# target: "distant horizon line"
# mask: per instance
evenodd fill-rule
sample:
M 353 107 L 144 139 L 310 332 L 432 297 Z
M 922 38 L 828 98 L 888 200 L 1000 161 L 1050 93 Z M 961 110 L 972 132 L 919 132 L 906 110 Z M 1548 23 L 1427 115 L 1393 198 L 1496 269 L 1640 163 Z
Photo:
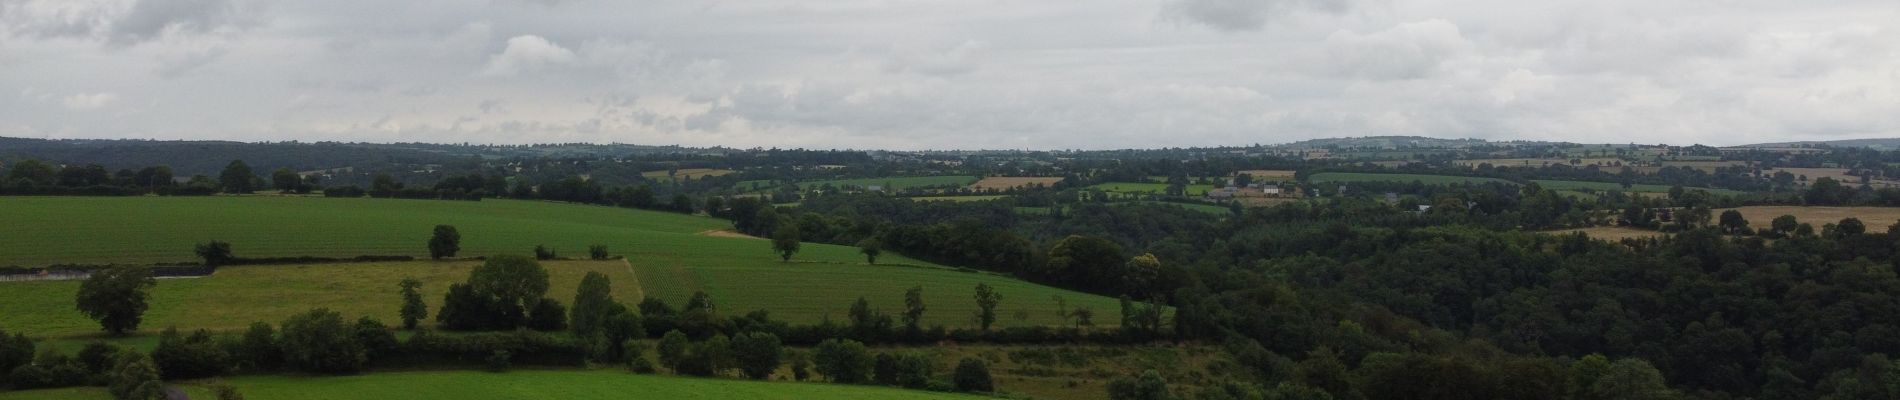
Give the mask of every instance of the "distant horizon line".
M 44 138 L 0 135 L 0 139 L 10 139 L 56 141 L 120 141 L 143 142 L 211 142 L 245 144 L 317 144 L 328 143 L 362 145 L 419 145 L 493 147 L 574 146 L 627 146 L 693 149 L 719 149 L 745 151 L 766 150 L 925 152 L 1082 152 L 1242 148 L 1277 147 L 1306 142 L 1333 140 L 1398 139 L 1417 139 L 1447 141 L 1475 141 L 1500 144 L 1526 143 L 1570 144 L 1587 146 L 1610 145 L 1664 146 L 1681 147 L 1705 146 L 1718 148 L 1778 145 L 1826 144 L 1844 142 L 1879 140 L 1893 140 L 1900 141 L 1900 137 L 1874 137 L 1816 140 L 1796 140 L 1761 142 L 1731 145 L 1656 143 L 1631 142 L 1627 143 L 1587 142 L 1529 139 L 1501 140 L 1469 137 L 1451 138 L 1415 135 L 1380 135 L 1323 137 L 1276 143 L 1257 143 L 1202 146 L 1136 147 L 1087 149 L 1081 148 L 989 148 L 967 149 L 895 149 L 830 147 L 753 147 L 745 148 L 726 145 L 698 146 L 679 144 L 648 144 L 617 142 L 567 142 L 499 143 L 408 141 L 388 141 L 384 142 L 333 140 L 305 140 L 301 139 L 248 141 L 229 139 L 180 139 L 117 137 L 88 137 Z

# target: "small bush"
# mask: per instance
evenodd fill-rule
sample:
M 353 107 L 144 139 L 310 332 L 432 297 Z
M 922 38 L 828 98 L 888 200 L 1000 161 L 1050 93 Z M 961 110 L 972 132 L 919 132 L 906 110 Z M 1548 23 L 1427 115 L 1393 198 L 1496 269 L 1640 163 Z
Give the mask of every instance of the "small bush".
M 609 258 L 608 248 L 604 245 L 595 244 L 597 245 L 589 245 L 589 253 L 590 259 L 597 260 L 605 260 Z

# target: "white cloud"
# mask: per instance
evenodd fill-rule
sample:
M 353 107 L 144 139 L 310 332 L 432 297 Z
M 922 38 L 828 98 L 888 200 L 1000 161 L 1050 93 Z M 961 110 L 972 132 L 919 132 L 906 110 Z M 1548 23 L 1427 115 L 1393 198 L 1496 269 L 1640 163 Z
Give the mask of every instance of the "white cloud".
M 1244 31 L 1259 30 L 1271 21 L 1294 13 L 1310 12 L 1336 13 L 1345 11 L 1352 5 L 1350 0 L 1173 0 L 1163 7 L 1163 17 L 1185 22 L 1202 24 L 1220 31 Z
M 67 96 L 61 99 L 61 103 L 67 108 L 75 110 L 87 110 L 101 108 L 117 100 L 119 96 L 114 93 L 80 93 Z
M 570 50 L 553 43 L 542 37 L 533 35 L 524 35 L 511 38 L 507 41 L 505 49 L 501 52 L 491 56 L 480 74 L 490 76 L 512 76 L 523 73 L 536 71 L 551 66 L 572 63 L 576 58 L 575 53 Z

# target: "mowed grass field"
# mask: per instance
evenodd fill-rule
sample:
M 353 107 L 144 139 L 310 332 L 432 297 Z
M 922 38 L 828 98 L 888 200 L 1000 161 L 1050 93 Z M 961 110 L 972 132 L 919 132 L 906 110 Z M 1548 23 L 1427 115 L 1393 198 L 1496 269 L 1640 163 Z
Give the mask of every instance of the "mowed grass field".
M 1165 183 L 1108 182 L 1089 186 L 1088 189 L 1099 190 L 1110 193 L 1129 194 L 1160 194 L 1165 193 L 1169 185 Z M 1189 184 L 1184 187 L 1187 196 L 1200 196 L 1216 187 L 1211 184 Z
M 1056 314 L 1055 296 L 1063 297 L 1069 308 L 1090 307 L 1099 315 L 1118 315 L 1120 305 L 1117 299 L 1054 288 L 987 273 L 971 272 L 936 266 L 888 265 L 884 263 L 907 262 L 885 256 L 875 265 L 863 264 L 861 258 L 855 262 L 776 262 L 753 262 L 741 259 L 650 260 L 633 264 L 643 292 L 676 306 L 683 305 L 695 290 L 710 294 L 722 312 L 738 315 L 757 309 L 770 310 L 773 318 L 799 324 L 818 323 L 828 318 L 841 324 L 848 320 L 848 310 L 856 299 L 863 296 L 873 307 L 893 316 L 902 311 L 904 291 L 914 286 L 922 286 L 926 305 L 925 326 L 968 327 L 977 325 L 972 318 L 977 309 L 973 297 L 976 284 L 988 284 L 1002 295 L 996 326 L 1059 326 L 1068 323 Z M 1097 326 L 1114 326 L 1120 323 L 1117 317 L 1097 317 Z M 822 251 L 840 251 L 855 255 L 856 248 L 829 246 Z M 723 239 L 763 245 L 758 239 Z M 1018 319 L 1020 311 L 1028 318 Z
M 1509 181 L 1494 178 L 1436 175 L 1410 174 L 1349 173 L 1339 172 L 1327 172 L 1312 175 L 1308 177 L 1308 182 L 1317 183 L 1386 182 L 1420 182 L 1426 184 L 1486 183 L 1490 182 L 1510 184 L 1515 184 Z
M 479 261 L 412 262 L 224 267 L 210 277 L 161 279 L 152 292 L 151 306 L 140 329 L 149 334 L 174 326 L 186 331 L 202 328 L 222 331 L 241 330 L 257 320 L 277 324 L 290 316 L 317 307 L 331 308 L 351 319 L 368 315 L 393 326 L 400 323 L 398 282 L 405 277 L 414 277 L 424 282 L 422 293 L 433 314 L 450 284 L 462 282 Z M 75 310 L 73 303 L 79 281 L 0 282 L 0 328 L 39 337 L 74 337 L 100 334 L 98 325 Z M 631 305 L 640 299 L 640 287 L 625 261 L 543 261 L 550 274 L 549 297 L 570 304 L 580 280 L 588 272 L 602 272 L 611 278 L 616 298 Z
M 259 196 L 216 196 L 204 197 L 0 197 L 0 221 L 7 221 L 8 230 L 0 240 L 0 265 L 36 266 L 54 264 L 146 263 L 196 261 L 193 245 L 215 239 L 230 242 L 239 257 L 395 255 L 427 256 L 426 242 L 436 224 L 456 225 L 462 237 L 462 257 L 504 253 L 529 254 L 536 244 L 545 244 L 568 256 L 583 256 L 588 244 L 606 244 L 614 254 L 662 251 L 691 245 L 695 233 L 731 227 L 728 221 L 688 215 L 599 206 L 516 200 L 463 201 Z
M 694 290 L 707 290 L 724 311 L 737 314 L 762 309 L 793 323 L 815 323 L 827 316 L 840 321 L 853 300 L 862 295 L 888 313 L 897 313 L 905 288 L 922 284 L 930 304 L 928 323 L 969 327 L 973 287 L 986 282 L 1004 295 L 1000 325 L 1060 325 L 1050 297 L 1062 295 L 1074 306 L 1090 306 L 1101 316 L 1119 312 L 1117 300 L 1037 285 L 1003 276 L 959 271 L 887 252 L 876 266 L 866 265 L 856 247 L 806 243 L 791 263 L 780 262 L 767 241 L 746 237 L 720 237 L 709 233 L 730 227 L 725 220 L 677 214 L 543 202 L 493 200 L 480 202 L 362 199 L 244 197 L 146 198 L 0 198 L 4 201 L 29 200 L 29 207 L 65 216 L 26 223 L 40 236 L 101 239 L 85 241 L 84 250 L 43 255 L 34 250 L 58 243 L 29 235 L 26 246 L 9 239 L 0 245 L 0 255 L 53 263 L 188 261 L 194 237 L 216 237 L 231 241 L 237 254 L 246 256 L 392 254 L 423 255 L 433 221 L 448 221 L 459 226 L 464 256 L 501 253 L 529 253 L 535 243 L 549 244 L 569 256 L 582 256 L 587 243 L 601 243 L 625 262 L 553 262 L 552 298 L 569 303 L 580 276 L 593 269 L 613 276 L 616 298 L 633 305 L 644 293 L 681 307 Z M 461 281 L 474 263 L 420 261 L 400 263 L 230 267 L 206 278 L 161 280 L 143 331 L 155 332 L 173 324 L 182 329 L 243 327 L 254 321 L 278 322 L 294 313 L 320 306 L 334 307 L 348 316 L 371 315 L 395 323 L 396 281 L 411 274 L 427 281 L 425 299 L 437 307 L 447 283 Z M 97 327 L 73 310 L 72 299 L 77 282 L 0 282 L 0 327 L 37 336 L 69 336 L 96 332 Z M 165 205 L 162 224 L 127 224 L 134 232 L 115 231 L 110 220 Z M 243 223 L 218 215 L 220 210 L 241 210 L 255 222 L 270 214 L 305 222 L 277 228 L 265 222 Z M 167 236 L 157 225 L 200 234 Z M 0 207 L 9 218 L 30 216 L 14 207 Z M 1025 321 L 1012 318 L 1017 310 L 1033 311 Z M 1113 318 L 1098 318 L 1098 324 L 1113 325 Z
M 398 372 L 334 377 L 280 376 L 243 376 L 222 381 L 236 387 L 249 400 L 310 400 L 388 398 L 423 400 L 491 400 L 540 399 L 599 400 L 612 399 L 919 399 L 975 399 L 979 396 L 861 385 L 846 385 L 695 378 L 633 374 L 618 370 L 522 370 L 503 373 L 464 371 Z M 30 391 L 0 392 L 0 400 L 108 400 L 112 397 L 101 387 Z M 187 383 L 183 385 L 191 398 L 214 398 L 200 383 Z

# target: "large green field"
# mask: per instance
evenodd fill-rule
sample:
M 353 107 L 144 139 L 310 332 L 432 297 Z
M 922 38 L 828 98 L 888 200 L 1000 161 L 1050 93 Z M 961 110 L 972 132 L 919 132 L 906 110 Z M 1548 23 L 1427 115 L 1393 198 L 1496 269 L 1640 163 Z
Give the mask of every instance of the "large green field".
M 1166 192 L 1168 184 L 1147 182 L 1140 183 L 1132 182 L 1109 182 L 1089 186 L 1088 189 L 1099 190 L 1110 193 L 1129 194 L 1161 194 Z M 1184 188 L 1187 196 L 1200 196 L 1216 187 L 1211 184 L 1189 184 Z
M 1505 180 L 1493 178 L 1438 175 L 1408 174 L 1349 173 L 1341 172 L 1326 172 L 1312 175 L 1307 180 L 1312 183 L 1345 182 L 1420 182 L 1426 184 L 1486 183 L 1490 182 L 1510 184 L 1514 183 Z
M 882 190 L 893 191 L 903 190 L 914 187 L 951 187 L 968 185 L 980 180 L 975 176 L 921 176 L 917 177 L 896 177 L 830 180 L 795 182 L 802 189 L 811 189 L 829 185 L 840 188 L 853 187 L 867 188 L 871 186 L 880 186 Z M 776 184 L 768 181 L 743 181 L 735 184 L 734 189 L 743 192 L 769 190 L 776 187 Z
M 728 225 L 724 220 L 657 212 L 528 201 L 487 201 L 479 202 L 254 197 L 146 198 L 0 198 L 12 207 L 0 208 L 0 216 L 44 218 L 16 210 L 31 208 L 64 215 L 68 223 L 34 222 L 39 234 L 20 237 L 29 242 L 46 243 L 40 236 L 108 238 L 86 242 L 85 250 L 43 255 L 12 240 L 0 242 L 0 253 L 11 259 L 31 259 L 46 263 L 83 262 L 145 262 L 187 260 L 194 237 L 216 237 L 231 241 L 239 255 L 284 255 L 421 254 L 433 220 L 452 220 L 462 232 L 464 256 L 504 252 L 527 253 L 535 243 L 547 243 L 574 257 L 589 243 L 603 243 L 627 261 L 553 263 L 552 297 L 567 303 L 579 277 L 589 270 L 607 272 L 615 279 L 616 297 L 631 305 L 645 293 L 681 306 L 694 290 L 706 290 L 727 313 L 770 310 L 775 318 L 797 323 L 842 320 L 851 302 L 861 295 L 886 312 L 897 313 L 905 288 L 923 285 L 929 305 L 926 323 L 969 327 L 974 284 L 988 283 L 1004 295 L 1000 326 L 1061 324 L 1052 297 L 1063 296 L 1071 307 L 1088 306 L 1102 316 L 1119 312 L 1116 300 L 1037 285 L 1002 276 L 960 271 L 888 253 L 879 259 L 882 265 L 865 265 L 856 247 L 806 243 L 791 263 L 780 262 L 766 241 L 747 237 L 720 237 L 699 233 Z M 409 274 L 425 280 L 426 299 L 434 306 L 449 283 L 463 280 L 472 262 L 421 262 L 229 267 L 210 277 L 161 280 L 143 330 L 150 333 L 167 327 L 233 329 L 258 321 L 277 322 L 294 313 L 321 305 L 352 315 L 371 315 L 395 323 L 396 281 Z M 0 282 L 0 327 L 37 336 L 71 337 L 95 332 L 97 327 L 73 310 L 72 301 L 77 282 Z M 152 233 L 130 234 L 110 228 L 110 219 L 165 205 L 166 225 L 197 234 L 181 238 Z M 216 216 L 221 210 L 240 210 L 298 221 L 325 220 L 272 229 L 270 223 L 242 224 Z M 1103 326 L 1115 323 L 1112 318 L 1098 318 Z M 299 243 L 324 243 L 305 250 Z
M 694 233 L 731 227 L 727 221 L 679 214 L 598 206 L 514 200 L 459 201 L 256 196 L 218 196 L 210 197 L 0 197 L 0 221 L 7 221 L 8 228 L 0 239 L 0 265 L 31 266 L 64 263 L 139 263 L 196 261 L 191 249 L 197 243 L 215 239 L 232 243 L 234 252 L 241 257 L 292 256 L 427 255 L 426 244 L 434 224 L 456 225 L 462 237 L 462 256 L 508 253 L 527 254 L 537 244 L 546 244 L 567 255 L 583 255 L 588 244 L 606 244 L 615 252 L 661 252 L 696 243 Z
M 1612 191 L 1621 191 L 1631 193 L 1667 193 L 1672 187 L 1667 185 L 1643 184 L 1634 184 L 1626 189 L 1621 184 L 1612 182 L 1568 181 L 1555 180 L 1532 180 L 1543 188 L 1555 190 L 1569 190 L 1573 191 L 1587 189 L 1603 192 Z M 1719 189 L 1695 187 L 1687 187 L 1686 190 L 1700 190 L 1716 194 L 1733 196 L 1745 194 L 1745 192 L 1726 189 Z
M 602 399 L 975 399 L 979 396 L 871 386 L 776 382 L 641 375 L 611 370 L 575 371 L 525 370 L 502 373 L 463 371 L 399 372 L 333 377 L 275 376 L 249 376 L 233 378 L 223 381 L 236 387 L 249 400 L 293 400 L 395 398 L 420 400 L 557 399 L 587 400 Z M 51 390 L 0 392 L 0 400 L 111 400 L 103 388 L 75 388 Z M 197 384 L 187 383 L 185 387 L 192 398 L 212 398 L 210 392 Z

